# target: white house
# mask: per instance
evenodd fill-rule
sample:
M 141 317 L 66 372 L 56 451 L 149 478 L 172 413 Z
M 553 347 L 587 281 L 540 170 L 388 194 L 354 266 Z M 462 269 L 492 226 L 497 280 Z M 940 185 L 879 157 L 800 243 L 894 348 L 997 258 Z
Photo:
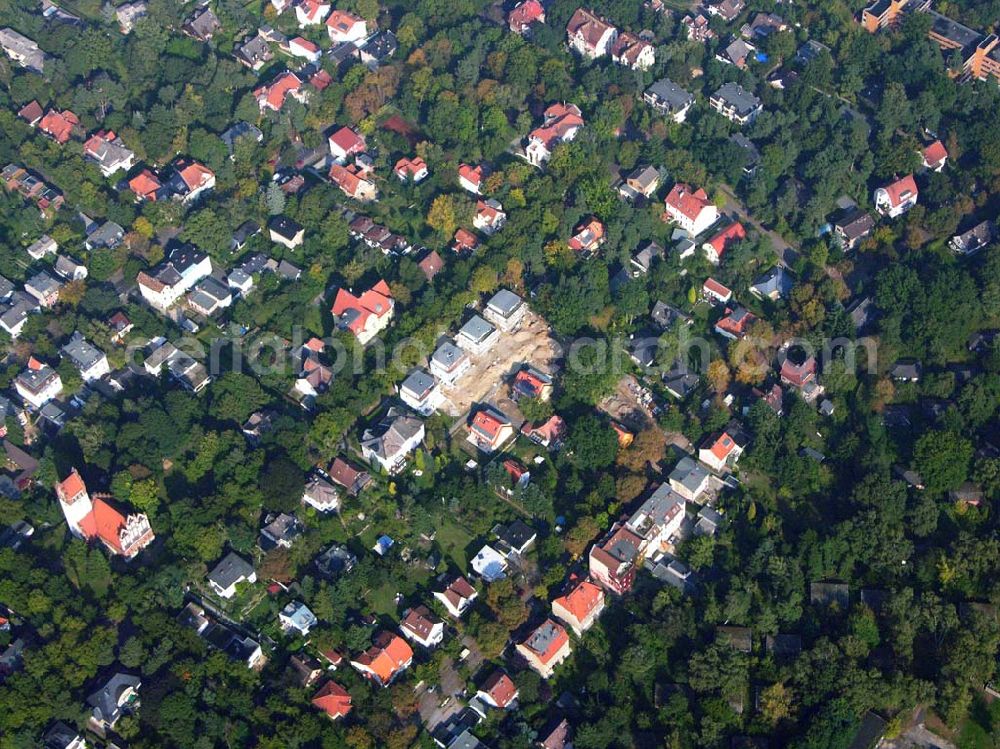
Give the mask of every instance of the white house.
M 647 558 L 655 556 L 664 551 L 664 547 L 679 530 L 685 518 L 685 499 L 671 488 L 670 484 L 662 484 L 640 507 L 626 522 L 626 527 L 645 540 L 644 553 Z
M 326 22 L 329 37 L 334 44 L 343 43 L 352 43 L 358 46 L 368 37 L 367 23 L 363 18 L 344 10 L 337 9 L 332 11 Z
M 32 357 L 28 362 L 28 368 L 19 374 L 15 381 L 15 388 L 20 397 L 26 402 L 37 409 L 58 396 L 62 391 L 63 386 L 59 373 L 47 365 L 36 360 Z
M 419 368 L 413 368 L 399 387 L 399 396 L 404 403 L 422 415 L 429 416 L 443 404 L 444 397 L 434 376 Z
M 459 620 L 478 597 L 478 593 L 464 577 L 458 576 L 451 580 L 444 590 L 434 592 L 434 596 L 444 605 L 450 615 Z
M 365 459 L 378 465 L 390 475 L 399 473 L 405 465 L 409 455 L 422 443 L 425 435 L 425 427 L 420 419 L 402 414 L 391 408 L 384 418 L 377 424 L 365 430 L 361 440 L 362 454 Z
M 545 109 L 542 125 L 531 132 L 528 137 L 528 142 L 525 148 L 525 157 L 532 165 L 540 167 L 550 159 L 553 150 L 558 144 L 572 141 L 576 136 L 579 130 L 584 124 L 581 111 L 573 104 L 556 103 Z
M 481 355 L 493 347 L 499 339 L 499 330 L 491 324 L 478 315 L 474 315 L 471 319 L 462 326 L 457 335 L 457 340 L 461 347 L 475 355 Z
M 207 254 L 202 253 L 190 244 L 173 248 L 167 258 L 159 265 L 147 272 L 140 272 L 137 277 L 137 281 L 141 295 L 150 305 L 162 311 L 167 309 L 199 282 L 212 273 L 211 260 Z
M 508 567 L 507 558 L 489 545 L 485 545 L 471 561 L 471 567 L 485 582 L 490 583 L 504 578 Z
M 257 578 L 253 565 L 234 552 L 230 552 L 209 572 L 208 579 L 214 591 L 223 598 L 230 599 L 236 594 L 237 585 L 243 583 L 254 584 Z
M 322 24 L 329 14 L 331 9 L 331 4 L 322 0 L 301 0 L 295 8 L 296 16 L 299 26 L 303 27 Z
M 312 507 L 321 513 L 337 511 L 341 508 L 341 499 L 338 491 L 334 485 L 316 473 L 310 477 L 305 486 L 302 499 L 303 503 Z
M 436 616 L 425 606 L 420 605 L 411 609 L 406 613 L 400 625 L 400 630 L 405 638 L 426 648 L 430 649 L 441 643 L 444 637 L 444 622 Z
M 63 355 L 67 357 L 78 370 L 84 382 L 88 383 L 99 379 L 110 372 L 110 368 L 106 354 L 85 340 L 78 330 L 61 349 Z
M 892 218 L 900 217 L 918 203 L 919 192 L 914 177 L 910 174 L 886 186 L 877 188 L 874 193 L 874 202 L 877 210 L 882 214 Z
M 719 212 L 715 205 L 709 200 L 706 192 L 700 188 L 694 191 L 688 184 L 677 182 L 665 199 L 665 208 L 664 219 L 677 224 L 692 236 L 696 236 L 708 228 L 718 220 Z
M 567 25 L 567 40 L 570 47 L 585 58 L 593 60 L 608 54 L 618 35 L 618 30 L 612 25 L 597 16 L 591 11 L 584 8 L 578 8 L 573 15 Z
M 441 381 L 450 385 L 455 383 L 471 366 L 471 360 L 468 354 L 451 341 L 444 341 L 432 355 L 430 362 L 430 372 Z

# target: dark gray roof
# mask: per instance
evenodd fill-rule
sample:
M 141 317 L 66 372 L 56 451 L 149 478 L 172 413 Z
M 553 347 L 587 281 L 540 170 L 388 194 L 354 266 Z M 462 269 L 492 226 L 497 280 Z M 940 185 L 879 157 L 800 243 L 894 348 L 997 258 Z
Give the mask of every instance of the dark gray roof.
M 433 389 L 436 383 L 435 378 L 423 369 L 417 368 L 411 369 L 408 375 L 400 386 L 401 392 L 406 391 L 418 399 L 422 399 L 429 391 Z
M 212 569 L 208 576 L 209 580 L 224 589 L 229 587 L 235 583 L 250 577 L 254 572 L 254 566 L 235 553 L 231 551 Z
M 704 480 L 710 473 L 691 457 L 684 455 L 669 475 L 669 480 L 678 482 L 691 492 L 695 491 L 700 487 Z
M 226 145 L 231 154 L 238 139 L 245 137 L 251 138 L 255 141 L 260 142 L 263 138 L 262 132 L 255 126 L 250 123 L 243 121 L 239 121 L 226 130 L 220 137 Z M 257 225 L 251 221 L 247 221 L 240 228 L 249 224 Z M 255 40 L 259 40 L 263 43 L 260 37 L 255 37 Z M 259 231 L 259 225 L 256 230 Z
M 110 724 L 115 722 L 121 714 L 120 702 L 125 692 L 130 688 L 137 692 L 141 684 L 141 678 L 122 672 L 116 672 L 96 691 L 87 698 L 87 702 L 93 709 L 93 713 L 95 717 Z
M 712 98 L 719 98 L 734 109 L 738 115 L 743 116 L 749 115 L 760 106 L 761 102 L 754 94 L 744 89 L 741 85 L 732 82 L 728 82 L 724 84 L 714 93 Z
M 61 349 L 62 353 L 70 359 L 77 368 L 83 370 L 88 369 L 105 357 L 104 353 L 86 341 L 81 333 L 78 330 L 65 345 Z
M 465 323 L 459 331 L 459 335 L 476 343 L 482 342 L 484 340 L 496 330 L 494 326 L 478 315 L 474 315 L 470 320 Z
M 668 78 L 663 78 L 650 86 L 646 91 L 646 96 L 653 99 L 655 103 L 666 108 L 671 111 L 679 111 L 694 101 L 694 96 Z

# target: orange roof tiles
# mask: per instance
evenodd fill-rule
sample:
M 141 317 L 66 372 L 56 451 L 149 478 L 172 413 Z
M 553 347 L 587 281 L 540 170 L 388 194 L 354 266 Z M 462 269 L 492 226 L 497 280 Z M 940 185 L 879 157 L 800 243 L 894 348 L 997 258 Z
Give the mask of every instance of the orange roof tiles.
M 333 681 L 329 681 L 312 697 L 312 704 L 326 713 L 328 717 L 334 720 L 345 717 L 352 711 L 352 700 L 350 694 L 341 686 Z
M 885 187 L 886 192 L 893 207 L 898 206 L 918 194 L 918 189 L 912 173 Z
M 69 141 L 74 128 L 80 124 L 80 120 L 73 112 L 66 110 L 59 112 L 55 110 L 49 110 L 42 118 L 39 124 L 39 128 L 50 136 L 60 144 L 64 144 Z
M 706 192 L 700 188 L 694 192 L 688 184 L 677 182 L 664 201 L 667 206 L 676 210 L 692 221 L 696 220 L 703 210 L 711 205 Z
M 588 581 L 582 581 L 566 595 L 554 600 L 553 604 L 558 603 L 579 622 L 583 622 L 602 602 L 604 594 L 600 587 Z
M 147 168 L 143 170 L 129 181 L 129 189 L 138 197 L 148 200 L 155 200 L 157 191 L 161 189 L 162 184 L 153 172 Z
M 948 158 L 948 152 L 940 140 L 936 140 L 923 150 L 923 160 L 924 164 L 931 168 L 936 168 Z

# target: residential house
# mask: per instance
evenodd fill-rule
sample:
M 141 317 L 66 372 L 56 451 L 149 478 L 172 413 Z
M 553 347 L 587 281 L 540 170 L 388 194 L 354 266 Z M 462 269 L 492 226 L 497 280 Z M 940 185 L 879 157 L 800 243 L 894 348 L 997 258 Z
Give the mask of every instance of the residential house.
M 404 637 L 428 649 L 432 649 L 441 643 L 444 637 L 444 622 L 436 616 L 424 605 L 415 607 L 404 613 L 404 617 L 400 625 L 400 629 Z
M 789 27 L 781 17 L 772 13 L 759 12 L 754 15 L 752 20 L 749 24 L 745 24 L 741 29 L 741 34 L 744 38 L 751 39 L 763 39 L 773 34 L 787 31 Z
M 480 246 L 480 240 L 475 234 L 463 228 L 459 228 L 456 232 L 451 247 L 452 251 L 460 255 L 472 255 Z
M 572 141 L 584 123 L 581 112 L 578 107 L 572 104 L 557 103 L 549 106 L 544 112 L 542 125 L 531 132 L 528 137 L 528 143 L 525 149 L 525 155 L 529 163 L 535 166 L 540 167 L 549 160 L 555 147 L 560 143 Z
M 83 736 L 74 728 L 61 721 L 52 725 L 45 733 L 42 738 L 43 743 L 41 749 L 87 749 L 87 743 Z
M 553 616 L 567 625 L 580 637 L 593 626 L 603 611 L 605 603 L 605 597 L 602 588 L 587 580 L 582 580 L 573 584 L 568 593 L 553 600 L 551 606 Z
M 474 167 L 467 164 L 460 164 L 458 170 L 459 183 L 462 188 L 476 195 L 480 194 L 482 183 L 485 177 L 485 169 L 483 165 L 479 165 Z
M 334 159 L 343 165 L 352 156 L 363 153 L 367 147 L 364 137 L 351 128 L 345 126 L 339 128 L 328 137 L 328 143 L 330 152 Z
M 342 458 L 338 457 L 333 460 L 329 467 L 328 474 L 333 482 L 344 489 L 351 497 L 357 497 L 372 481 L 371 476 L 365 471 L 354 466 Z
M 138 22 L 148 14 L 148 3 L 143 0 L 136 0 L 133 2 L 128 2 L 118 6 L 114 9 L 121 33 L 127 35 L 133 30 Z
M 573 749 L 573 745 L 570 740 L 571 736 L 571 731 L 568 719 L 564 718 L 559 721 L 546 727 L 539 736 L 538 741 L 538 745 L 540 749 Z
M 399 473 L 405 466 L 408 457 L 423 441 L 425 434 L 424 424 L 420 419 L 400 414 L 396 409 L 390 408 L 386 415 L 380 422 L 364 431 L 361 441 L 362 455 L 367 460 L 378 464 L 386 472 L 391 475 Z
M 227 282 L 226 285 L 210 276 L 197 283 L 187 298 L 188 307 L 206 317 L 210 317 L 221 310 L 230 307 L 233 301 L 232 292 Z
M 786 269 L 780 265 L 772 268 L 756 279 L 749 288 L 750 293 L 759 299 L 766 299 L 774 301 L 787 297 L 794 285 L 794 280 Z
M 837 240 L 845 251 L 855 250 L 862 240 L 872 233 L 875 223 L 870 214 L 858 208 L 855 208 L 834 223 L 834 233 Z
M 509 13 L 507 19 L 509 29 L 514 33 L 524 35 L 530 32 L 532 26 L 537 23 L 545 23 L 545 8 L 539 0 L 522 0 Z
M 399 386 L 398 391 L 401 400 L 407 405 L 422 415 L 429 416 L 435 412 L 444 403 L 444 397 L 434 376 L 419 367 L 410 370 L 407 376 Z
M 527 310 L 527 306 L 521 297 L 507 289 L 500 289 L 490 298 L 483 310 L 483 317 L 502 331 L 509 332 L 519 326 Z
M 687 501 L 697 502 L 711 484 L 711 474 L 703 467 L 689 456 L 684 455 L 668 476 L 670 488 Z
M 43 217 L 48 217 L 57 212 L 64 202 L 64 196 L 55 188 L 47 184 L 39 177 L 25 168 L 12 163 L 5 166 L 0 174 L 5 186 L 8 191 L 16 191 L 25 199 L 34 203 Z
M 339 329 L 350 331 L 362 345 L 366 345 L 380 332 L 388 326 L 393 316 L 395 303 L 388 285 L 384 280 L 380 280 L 370 289 L 357 296 L 343 288 L 338 290 L 331 312 L 335 318 Z
M 487 583 L 491 583 L 504 578 L 508 567 L 507 557 L 488 544 L 480 549 L 470 562 L 471 569 Z
M 804 389 L 817 378 L 818 365 L 814 356 L 809 356 L 800 362 L 796 362 L 786 354 L 780 368 L 780 379 L 782 383 L 792 386 L 800 390 Z
M 362 63 L 374 69 L 392 57 L 398 48 L 398 42 L 392 31 L 386 30 L 376 33 L 367 39 L 359 49 L 360 58 Z
M 388 631 L 384 631 L 375 636 L 373 646 L 351 661 L 351 665 L 365 677 L 383 687 L 388 685 L 412 664 L 413 651 L 403 638 Z
M 104 177 L 110 177 L 119 170 L 128 172 L 132 167 L 135 157 L 134 152 L 127 148 L 121 138 L 112 131 L 100 130 L 89 138 L 83 145 L 84 156 L 98 165 Z
M 655 556 L 662 552 L 667 551 L 674 536 L 678 533 L 685 518 L 685 498 L 678 493 L 668 484 L 661 484 L 653 493 L 625 523 L 625 527 L 637 536 L 643 539 L 643 553 L 648 558 Z
M 741 340 L 749 331 L 750 325 L 757 320 L 756 316 L 741 305 L 736 305 L 731 308 L 726 308 L 723 315 L 716 323 L 714 327 L 715 332 L 731 340 Z
M 463 349 L 479 357 L 492 348 L 499 339 L 500 334 L 498 329 L 478 315 L 474 315 L 462 326 L 457 335 L 457 341 Z
M 637 167 L 628 175 L 623 183 L 619 186 L 618 190 L 621 196 L 630 200 L 649 199 L 659 187 L 660 181 L 660 174 L 659 170 L 649 165 Z
M 960 255 L 969 256 L 974 255 L 991 243 L 996 233 L 995 225 L 991 221 L 987 220 L 978 224 L 964 233 L 953 236 L 949 242 L 951 249 Z
M 876 189 L 874 193 L 874 201 L 876 209 L 879 213 L 890 218 L 896 218 L 904 214 L 917 204 L 919 194 L 917 186 L 912 173 L 890 184 Z
M 264 525 L 261 529 L 258 544 L 263 550 L 268 551 L 274 548 L 291 548 L 297 538 L 304 532 L 304 528 L 298 519 L 293 515 L 282 513 L 275 514 L 271 513 L 266 515 L 264 519 Z
M 322 55 L 320 48 L 313 42 L 302 37 L 295 37 L 288 42 L 287 49 L 289 54 L 296 57 L 300 57 L 311 63 L 318 62 Z
M 230 551 L 220 561 L 208 574 L 208 580 L 213 590 L 222 598 L 230 599 L 236 594 L 237 585 L 245 583 L 252 584 L 256 582 L 257 578 L 253 565 L 234 552 Z
M 314 473 L 308 478 L 303 491 L 302 502 L 322 513 L 339 511 L 341 504 L 341 498 L 335 486 L 318 473 Z
M 641 561 L 645 544 L 644 539 L 620 523 L 615 523 L 605 537 L 591 547 L 589 558 L 589 566 L 590 576 L 608 591 L 619 596 L 629 591 L 633 585 L 637 566 Z
M 719 265 L 728 247 L 746 239 L 747 235 L 745 228 L 739 221 L 735 221 L 719 231 L 710 239 L 701 246 L 709 262 L 715 265 Z
M 655 63 L 655 48 L 649 40 L 641 35 L 637 35 L 627 32 L 621 32 L 613 43 L 610 50 L 613 62 L 626 67 L 632 70 L 645 71 L 652 67 Z
M 467 580 L 461 576 L 452 577 L 442 591 L 434 591 L 434 597 L 440 601 L 452 617 L 460 619 L 471 606 L 478 596 L 477 592 Z
M 515 708 L 518 695 L 518 689 L 510 677 L 503 671 L 498 669 L 491 674 L 477 691 L 476 696 L 481 702 L 494 708 L 503 710 Z
M 404 183 L 409 182 L 416 184 L 422 181 L 428 177 L 429 173 L 426 162 L 421 158 L 417 156 L 412 158 L 405 157 L 398 160 L 395 165 L 394 172 L 399 180 Z
M 194 630 L 212 648 L 219 650 L 235 660 L 242 662 L 249 668 L 255 669 L 263 665 L 265 659 L 259 643 L 251 638 L 239 633 L 232 627 L 206 613 L 204 608 L 190 601 L 177 618 L 181 625 Z
M 606 239 L 606 227 L 595 217 L 591 216 L 576 226 L 573 234 L 568 243 L 569 248 L 574 251 L 589 255 L 597 251 Z
M 183 204 L 191 204 L 208 191 L 214 189 L 216 182 L 215 174 L 205 166 L 196 161 L 188 159 L 181 159 L 173 166 L 173 174 L 169 182 L 169 186 L 175 197 L 180 199 Z
M 755 144 L 742 133 L 738 132 L 731 135 L 729 140 L 742 150 L 744 155 L 743 174 L 746 178 L 751 178 L 756 175 L 758 166 L 761 159 L 761 155 Z
M 282 110 L 288 95 L 302 102 L 308 98 L 308 93 L 304 90 L 302 81 L 293 72 L 285 71 L 276 76 L 269 84 L 261 86 L 254 90 L 254 95 L 262 114 L 266 108 L 277 112 Z
M 709 277 L 704 283 L 702 289 L 702 296 L 713 303 L 727 303 L 732 297 L 732 291 L 714 279 Z
M 88 541 L 98 541 L 112 554 L 131 560 L 150 544 L 155 538 L 146 514 L 129 510 L 115 501 L 109 495 L 90 495 L 82 478 L 74 468 L 66 479 L 56 484 L 56 494 L 70 530 L 73 535 Z
M 445 340 L 433 353 L 430 360 L 430 372 L 441 381 L 452 386 L 471 366 L 471 360 L 468 354 L 451 341 Z
M 493 533 L 497 539 L 498 550 L 505 555 L 507 559 L 514 557 L 523 557 L 534 543 L 537 538 L 537 532 L 520 519 L 516 519 L 507 525 L 499 525 L 493 528 Z
M 300 28 L 308 26 L 322 24 L 330 13 L 332 5 L 324 0 L 300 0 L 295 7 L 296 18 Z
M 325 713 L 333 722 L 345 717 L 352 711 L 352 699 L 350 693 L 337 683 L 331 680 L 326 682 L 312 698 L 311 704 Z
M 936 140 L 920 152 L 923 167 L 931 171 L 940 172 L 944 169 L 948 158 L 948 152 L 940 140 Z
M 568 431 L 565 422 L 559 415 L 554 415 L 545 421 L 536 424 L 525 421 L 521 429 L 523 434 L 532 441 L 548 449 L 557 449 Z
M 474 227 L 489 236 L 494 234 L 502 229 L 507 219 L 507 215 L 503 210 L 502 204 L 491 198 L 484 200 L 478 200 L 476 206 L 476 211 L 473 221 Z
M 147 168 L 145 168 L 128 181 L 128 188 L 135 196 L 136 202 L 161 200 L 169 196 L 169 192 L 164 186 L 155 173 Z
M 745 0 L 721 0 L 706 5 L 706 10 L 710 15 L 717 16 L 728 22 L 734 21 L 743 11 L 745 7 Z
M 72 111 L 68 110 L 61 111 L 50 109 L 42 118 L 38 126 L 39 130 L 61 145 L 66 144 L 72 136 L 80 132 L 80 120 Z
M 259 71 L 273 59 L 274 55 L 268 41 L 259 33 L 236 48 L 234 55 L 239 62 L 253 71 Z
M 18 111 L 18 117 L 25 121 L 32 128 L 36 127 L 43 117 L 43 111 L 37 100 L 32 100 Z
M 22 67 L 37 73 L 43 73 L 46 56 L 37 43 L 8 27 L 0 29 L 0 47 L 8 57 Z
M 873 4 L 863 9 L 861 17 L 861 23 L 868 32 L 874 33 L 881 29 L 896 25 L 898 19 L 908 1 L 909 0 L 877 0 Z
M 491 406 L 487 405 L 477 410 L 470 420 L 467 441 L 475 446 L 480 450 L 488 454 L 495 452 L 516 434 L 509 418 L 504 414 Z
M 110 368 L 106 354 L 87 342 L 80 332 L 76 331 L 61 349 L 62 354 L 69 359 L 79 371 L 82 379 L 85 383 L 89 383 L 102 377 L 110 372 Z
M 121 310 L 117 311 L 109 318 L 108 323 L 112 333 L 111 339 L 113 343 L 121 344 L 134 327 L 134 325 Z
M 98 226 L 92 225 L 93 228 L 88 232 L 85 242 L 85 246 L 87 250 L 107 249 L 115 249 L 120 245 L 124 238 L 124 228 L 118 224 L 112 221 L 107 221 Z
M 362 18 L 348 11 L 337 9 L 332 11 L 326 21 L 327 31 L 330 39 L 334 44 L 349 43 L 357 45 L 365 40 L 368 36 L 367 22 Z
M 87 703 L 91 708 L 91 723 L 103 732 L 111 730 L 122 716 L 133 713 L 140 707 L 139 692 L 142 683 L 140 677 L 122 672 L 115 672 L 108 678 L 100 682 L 98 688 L 87 697 Z
M 571 654 L 571 647 L 567 632 L 561 625 L 551 619 L 548 619 L 530 633 L 526 640 L 517 644 L 516 649 L 532 669 L 536 671 L 543 679 L 548 679 L 554 674 L 555 668 L 565 661 Z
M 27 254 L 34 260 L 40 260 L 48 255 L 57 253 L 58 247 L 58 243 L 47 235 L 43 235 L 39 239 L 32 243 L 26 250 Z
M 357 563 L 357 557 L 345 546 L 333 543 L 316 557 L 313 562 L 320 575 L 327 580 L 332 581 L 351 572 Z
M 430 250 L 425 257 L 418 262 L 418 267 L 424 274 L 428 282 L 432 282 L 434 278 L 444 268 L 444 262 L 440 255 L 434 250 Z
M 748 41 L 740 38 L 734 38 L 729 44 L 719 50 L 715 57 L 716 60 L 725 64 L 733 65 L 741 70 L 745 70 L 748 63 L 757 52 L 756 47 Z
M 577 9 L 571 18 L 567 26 L 567 38 L 570 47 L 585 58 L 593 60 L 608 55 L 618 35 L 618 31 L 614 26 L 597 16 L 591 11 L 582 7 Z
M 211 261 L 207 254 L 201 253 L 192 245 L 180 245 L 172 248 L 164 261 L 147 272 L 141 271 L 136 278 L 142 298 L 152 306 L 163 312 L 200 281 L 212 273 Z
M 270 238 L 273 242 L 280 244 L 292 250 L 302 245 L 304 238 L 305 229 L 295 221 L 283 215 L 272 216 L 268 223 L 268 230 Z
M 742 127 L 753 122 L 762 110 L 761 100 L 738 84 L 730 82 L 722 85 L 710 98 L 711 107 L 728 119 Z
M 697 42 L 704 44 L 711 39 L 715 37 L 715 32 L 711 29 L 709 19 L 705 16 L 699 13 L 697 16 L 685 15 L 681 22 L 686 32 L 687 40 Z
M 313 686 L 323 676 L 324 670 L 322 664 L 315 658 L 309 655 L 303 653 L 299 653 L 292 656 L 289 660 L 290 669 L 296 678 L 296 681 L 301 687 L 306 688 Z
M 664 220 L 675 223 L 694 237 L 698 235 L 715 223 L 719 217 L 719 212 L 715 205 L 709 200 L 706 192 L 701 188 L 694 190 L 687 184 L 678 182 L 673 187 L 665 200 L 665 209 Z
M 708 438 L 699 450 L 698 459 L 716 472 L 721 472 L 731 469 L 737 462 L 747 445 L 748 441 L 742 431 L 731 426 L 721 432 Z
M 511 396 L 513 400 L 518 401 L 523 398 L 534 399 L 547 402 L 551 397 L 553 386 L 553 381 L 551 377 L 529 365 L 524 365 L 515 375 L 511 384 Z
M 194 13 L 181 27 L 183 32 L 195 39 L 204 42 L 211 40 L 216 33 L 222 28 L 221 22 L 212 10 L 206 6 L 203 6 Z
M 317 624 L 318 620 L 308 607 L 300 601 L 291 601 L 280 611 L 278 617 L 280 626 L 285 633 L 297 632 L 304 637 L 308 635 L 311 628 Z
M 226 146 L 231 160 L 235 160 L 235 150 L 239 142 L 252 142 L 261 143 L 264 135 L 260 129 L 248 122 L 242 120 L 235 123 L 222 133 L 220 138 Z M 256 232 L 242 234 L 245 240 L 260 230 L 258 224 L 249 219 L 239 226 L 233 237 L 234 241 L 244 227 L 256 227 Z M 243 249 L 241 245 L 230 249 Z
M 893 380 L 900 382 L 914 383 L 919 382 L 922 372 L 922 367 L 920 361 L 913 359 L 901 359 L 895 362 L 889 373 Z
M 60 291 L 63 285 L 44 270 L 39 272 L 24 282 L 24 290 L 38 301 L 42 307 L 53 307 L 58 301 Z
M 362 203 L 371 202 L 377 200 L 378 192 L 375 184 L 366 178 L 366 173 L 361 171 L 354 165 L 345 166 L 335 163 L 330 167 L 329 176 L 331 180 L 344 194 Z

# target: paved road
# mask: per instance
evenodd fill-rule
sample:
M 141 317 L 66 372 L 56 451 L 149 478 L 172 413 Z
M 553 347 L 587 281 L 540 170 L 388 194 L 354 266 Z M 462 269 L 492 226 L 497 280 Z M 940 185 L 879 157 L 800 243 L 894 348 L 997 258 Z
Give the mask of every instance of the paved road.
M 797 258 L 797 251 L 783 238 L 775 232 L 767 229 L 756 220 L 747 210 L 729 186 L 721 183 L 719 187 L 726 198 L 726 204 L 722 210 L 727 213 L 735 213 L 742 221 L 751 225 L 759 232 L 768 236 L 771 240 L 779 259 L 779 263 L 785 267 L 789 267 Z

